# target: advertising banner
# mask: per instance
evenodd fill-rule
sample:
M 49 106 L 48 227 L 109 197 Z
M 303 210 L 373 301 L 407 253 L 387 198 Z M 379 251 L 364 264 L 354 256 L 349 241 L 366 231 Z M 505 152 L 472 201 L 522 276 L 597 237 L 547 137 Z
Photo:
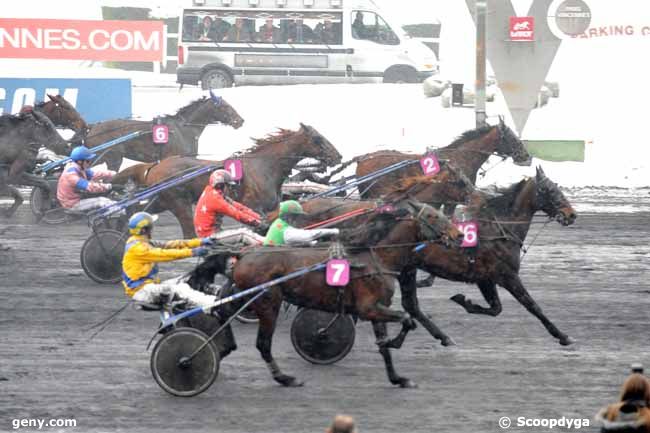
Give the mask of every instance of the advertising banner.
M 32 105 L 36 102 L 47 101 L 47 94 L 60 94 L 77 109 L 86 122 L 91 123 L 119 118 L 130 118 L 132 114 L 132 106 L 131 83 L 129 79 L 78 79 L 40 78 L 36 79 L 0 78 L 0 114 L 18 113 L 23 105 Z
M 26 19 L 0 18 L 0 58 L 45 59 L 72 60 L 116 61 L 158 62 L 163 61 L 164 33 L 163 21 L 116 21 L 86 20 Z

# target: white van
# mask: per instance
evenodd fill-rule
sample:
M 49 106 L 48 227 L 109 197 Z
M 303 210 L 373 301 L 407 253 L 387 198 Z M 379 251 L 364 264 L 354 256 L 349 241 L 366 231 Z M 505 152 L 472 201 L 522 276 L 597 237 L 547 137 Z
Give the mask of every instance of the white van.
M 193 0 L 194 7 L 183 9 L 180 21 L 179 35 L 177 81 L 182 84 L 196 85 L 200 83 L 204 89 L 229 87 L 233 85 L 266 84 L 396 82 L 414 83 L 422 81 L 438 71 L 437 60 L 434 53 L 421 42 L 410 38 L 393 18 L 380 11 L 372 0 Z

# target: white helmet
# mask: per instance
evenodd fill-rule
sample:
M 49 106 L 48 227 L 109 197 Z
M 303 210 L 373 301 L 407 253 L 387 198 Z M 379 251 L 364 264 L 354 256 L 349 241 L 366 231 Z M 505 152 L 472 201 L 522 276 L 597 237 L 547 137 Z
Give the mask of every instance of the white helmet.
M 237 183 L 233 179 L 231 174 L 227 171 L 223 169 L 220 169 L 215 171 L 211 174 L 209 179 L 209 183 L 212 187 L 216 187 L 217 185 L 224 184 L 228 184 L 233 185 Z

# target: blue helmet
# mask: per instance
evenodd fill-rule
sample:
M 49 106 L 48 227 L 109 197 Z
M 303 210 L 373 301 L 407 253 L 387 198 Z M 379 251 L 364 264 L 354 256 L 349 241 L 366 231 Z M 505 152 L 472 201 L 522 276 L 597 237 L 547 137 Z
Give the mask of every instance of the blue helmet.
M 154 222 L 158 219 L 158 215 L 153 215 L 146 212 L 137 212 L 131 216 L 128 222 L 128 226 L 130 234 L 137 235 L 142 234 L 145 229 L 152 229 Z
M 96 157 L 96 154 L 92 153 L 87 147 L 83 146 L 78 146 L 71 151 L 70 158 L 76 162 L 86 160 L 91 160 Z

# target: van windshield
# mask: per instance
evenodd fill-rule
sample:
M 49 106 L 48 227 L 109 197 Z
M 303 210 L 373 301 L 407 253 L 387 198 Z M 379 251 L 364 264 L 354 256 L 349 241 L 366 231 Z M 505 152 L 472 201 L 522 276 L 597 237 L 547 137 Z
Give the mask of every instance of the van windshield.
M 183 15 L 182 42 L 195 42 L 230 43 L 234 42 L 284 44 L 314 44 L 337 45 L 342 43 L 342 13 L 307 11 L 290 11 L 276 10 L 272 11 L 254 10 L 186 10 Z
M 367 11 L 353 11 L 351 18 L 351 32 L 354 39 L 367 40 L 386 45 L 399 45 L 400 41 L 398 37 L 388 24 L 384 21 L 382 17 L 373 12 Z

